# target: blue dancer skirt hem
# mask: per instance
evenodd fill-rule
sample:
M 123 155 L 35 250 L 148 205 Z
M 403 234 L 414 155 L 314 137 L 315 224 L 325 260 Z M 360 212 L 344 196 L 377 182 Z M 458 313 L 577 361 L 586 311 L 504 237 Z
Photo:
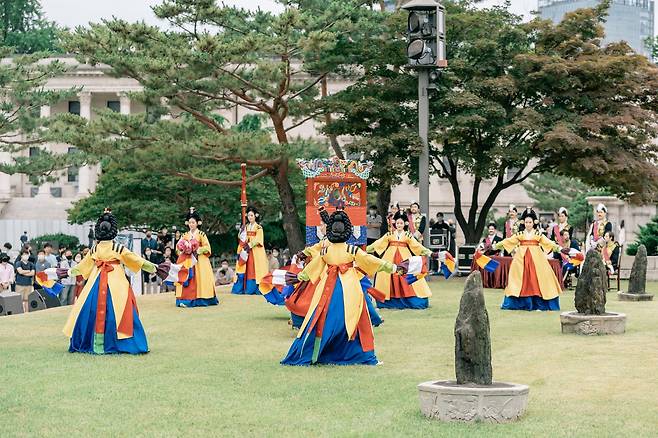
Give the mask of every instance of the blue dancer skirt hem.
M 377 307 L 381 309 L 410 309 L 421 310 L 429 308 L 429 298 L 411 297 L 407 298 L 392 298 L 383 302 L 377 302 Z
M 207 298 L 199 298 L 192 300 L 176 299 L 176 307 L 206 307 L 220 304 L 218 299 L 215 295 L 215 297 L 206 299 Z
M 233 285 L 231 292 L 232 294 L 247 295 L 259 295 L 260 293 L 258 285 L 254 279 L 246 280 L 245 282 L 245 274 L 237 274 L 237 281 Z
M 322 338 L 317 343 L 316 338 L 316 326 L 311 331 L 307 326 L 301 336 L 295 339 L 286 357 L 280 362 L 284 365 L 305 366 L 313 364 L 340 365 L 376 365 L 378 361 L 374 351 L 363 351 L 358 333 L 354 340 L 350 341 L 345 328 L 342 282 L 338 279 L 330 301 L 322 334 Z M 313 362 L 313 354 L 317 347 L 317 361 Z
M 506 310 L 519 310 L 532 311 L 536 310 L 545 311 L 560 311 L 559 296 L 549 300 L 546 300 L 538 296 L 524 297 L 505 296 L 504 300 L 501 306 L 501 309 Z
M 263 296 L 270 304 L 278 306 L 281 306 L 285 304 L 285 299 L 283 295 L 275 288 L 270 291 L 270 292 L 263 294 Z
M 91 290 L 80 312 L 75 324 L 69 347 L 69 352 L 77 352 L 95 354 L 144 354 L 149 352 L 147 338 L 136 308 L 133 309 L 133 337 L 125 339 L 118 339 L 117 330 L 117 323 L 112 302 L 111 291 L 108 286 L 106 312 L 105 331 L 103 338 L 103 353 L 94 352 L 95 328 L 100 275 Z

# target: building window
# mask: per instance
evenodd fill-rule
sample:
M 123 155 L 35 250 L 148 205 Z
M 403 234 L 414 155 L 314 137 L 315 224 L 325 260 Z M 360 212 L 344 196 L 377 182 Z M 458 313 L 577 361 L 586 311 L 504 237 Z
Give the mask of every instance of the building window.
M 107 108 L 114 112 L 120 112 L 120 101 L 113 100 L 111 101 L 107 101 Z
M 80 102 L 78 101 L 69 101 L 68 104 L 68 112 L 79 116 L 80 114 Z
M 35 157 L 39 155 L 40 153 L 40 148 L 38 147 L 30 147 L 29 150 L 29 157 Z
M 67 181 L 70 183 L 78 182 L 79 180 L 79 167 L 77 166 L 70 166 L 67 170 Z M 75 147 L 70 147 L 69 146 L 68 151 L 69 154 L 78 153 L 78 149 Z

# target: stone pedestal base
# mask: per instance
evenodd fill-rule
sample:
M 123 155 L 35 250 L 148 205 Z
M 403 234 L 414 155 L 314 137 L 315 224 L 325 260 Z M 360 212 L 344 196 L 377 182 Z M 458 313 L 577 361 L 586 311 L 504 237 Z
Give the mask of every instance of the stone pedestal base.
M 652 301 L 653 299 L 653 295 L 651 294 L 634 294 L 630 293 L 618 292 L 617 295 L 619 300 L 622 301 Z
M 487 386 L 470 384 L 466 385 L 459 385 L 454 381 L 432 381 L 418 384 L 421 411 L 427 417 L 443 421 L 500 423 L 516 421 L 527 409 L 529 386 L 511 383 L 495 382 Z
M 586 315 L 573 312 L 565 312 L 560 315 L 562 333 L 573 333 L 581 335 L 597 335 L 622 334 L 625 332 L 626 318 L 626 314 L 609 312 L 603 315 Z

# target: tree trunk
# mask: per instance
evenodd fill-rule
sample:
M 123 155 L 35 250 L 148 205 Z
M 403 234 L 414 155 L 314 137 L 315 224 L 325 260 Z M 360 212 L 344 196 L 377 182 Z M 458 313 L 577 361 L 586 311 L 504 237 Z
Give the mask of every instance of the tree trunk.
M 390 185 L 380 188 L 377 192 L 376 199 L 376 203 L 379 214 L 382 216 L 383 220 L 380 231 L 382 235 L 388 232 L 388 224 L 386 219 L 388 211 L 388 206 L 390 205 L 391 193 L 391 189 Z
M 281 156 L 281 162 L 274 170 L 274 180 L 276 184 L 281 203 L 281 208 L 283 227 L 288 243 L 291 255 L 305 248 L 305 240 L 301 232 L 301 225 L 293 191 L 288 178 L 289 168 L 289 157 L 285 154 Z M 283 125 L 283 120 L 278 115 L 270 114 L 279 144 L 288 144 L 286 131 Z
M 282 157 L 282 162 L 275 168 L 275 172 L 273 176 L 280 197 L 283 228 L 286 235 L 291 255 L 305 248 L 305 240 L 301 232 L 300 221 L 295 202 L 295 198 L 293 190 L 289 182 L 288 175 L 289 168 L 288 161 L 288 157 Z

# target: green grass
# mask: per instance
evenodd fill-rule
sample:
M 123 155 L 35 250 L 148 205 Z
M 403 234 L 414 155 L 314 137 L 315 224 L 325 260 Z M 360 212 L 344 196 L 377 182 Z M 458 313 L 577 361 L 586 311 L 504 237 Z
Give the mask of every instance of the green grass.
M 375 330 L 377 356 L 385 364 L 375 367 L 285 367 L 278 364 L 293 340 L 285 309 L 270 306 L 260 297 L 222 295 L 219 307 L 203 309 L 175 309 L 172 294 L 142 297 L 138 301 L 152 352 L 141 357 L 68 354 L 68 340 L 60 333 L 69 309 L 53 309 L 31 314 L 0 318 L 0 437 L 23 436 L 389 436 L 552 436 L 634 437 L 658 435 L 658 301 L 646 303 L 622 303 L 609 293 L 608 309 L 628 314 L 627 334 L 619 336 L 585 337 L 560 334 L 559 313 L 500 311 L 502 291 L 487 290 L 486 297 L 491 323 L 494 380 L 529 384 L 530 398 L 528 412 L 518 423 L 501 425 L 442 423 L 425 419 L 419 412 L 416 384 L 432 379 L 454 379 L 453 327 L 464 280 L 433 281 L 434 297 L 430 311 L 382 311 L 386 323 Z M 573 310 L 573 291 L 562 297 L 563 310 Z M 649 284 L 649 291 L 658 293 L 658 283 Z

